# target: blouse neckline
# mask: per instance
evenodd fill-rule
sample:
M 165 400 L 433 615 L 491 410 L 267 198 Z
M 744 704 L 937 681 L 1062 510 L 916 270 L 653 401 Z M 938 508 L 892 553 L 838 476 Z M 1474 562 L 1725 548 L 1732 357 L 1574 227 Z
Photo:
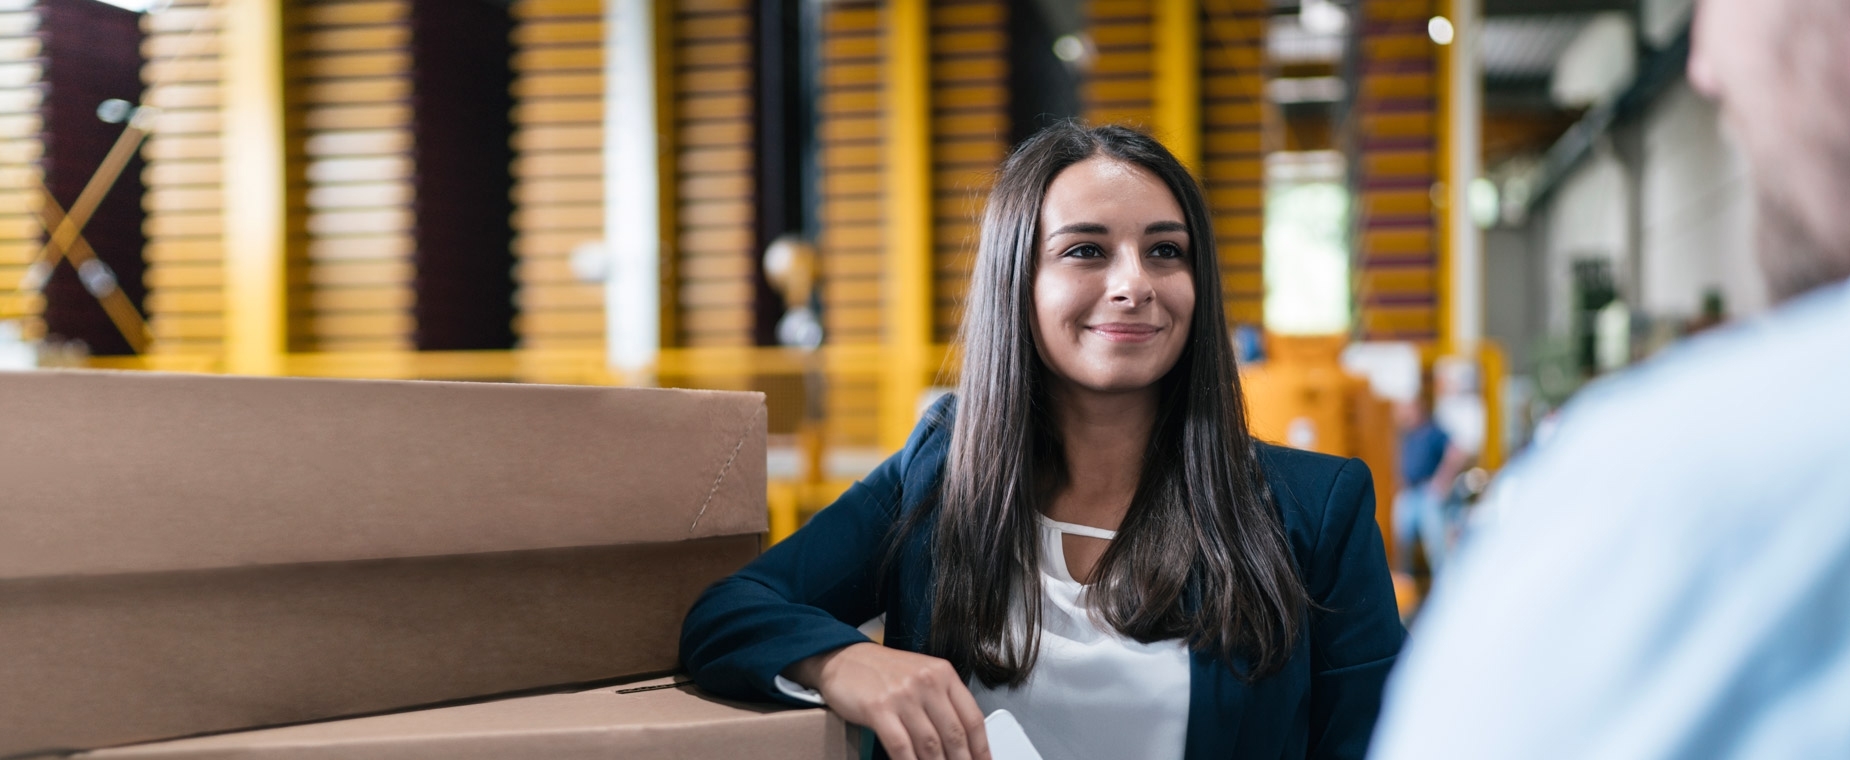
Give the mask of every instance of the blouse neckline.
M 1061 534 L 1069 534 L 1104 540 L 1114 540 L 1116 532 L 1094 527 L 1058 521 L 1037 513 L 1042 529 L 1042 562 L 1041 575 L 1050 580 L 1083 591 L 1088 585 L 1075 579 L 1067 566 Z
M 1043 514 L 1036 512 L 1037 516 L 1043 525 L 1057 530 L 1062 533 L 1104 540 L 1114 540 L 1117 532 L 1100 528 L 1054 520 Z

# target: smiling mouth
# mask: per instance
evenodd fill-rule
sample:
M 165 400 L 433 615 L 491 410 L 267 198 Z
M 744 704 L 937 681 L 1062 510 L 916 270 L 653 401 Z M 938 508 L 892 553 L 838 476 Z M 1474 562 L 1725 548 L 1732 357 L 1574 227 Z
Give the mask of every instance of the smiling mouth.
M 1163 329 L 1153 325 L 1139 324 L 1112 323 L 1108 324 L 1087 326 L 1089 330 L 1108 340 L 1116 342 L 1144 342 L 1153 338 Z

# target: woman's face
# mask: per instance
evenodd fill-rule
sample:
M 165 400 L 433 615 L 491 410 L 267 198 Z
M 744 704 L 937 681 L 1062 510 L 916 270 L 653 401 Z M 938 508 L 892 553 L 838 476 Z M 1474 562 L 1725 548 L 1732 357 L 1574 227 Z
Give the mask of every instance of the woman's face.
M 1196 294 L 1191 265 L 1192 245 L 1178 201 L 1158 177 L 1139 166 L 1103 157 L 1094 157 L 1068 167 L 1055 177 L 1045 196 L 1039 220 L 1031 329 L 1037 352 L 1058 383 L 1095 392 L 1120 392 L 1149 388 L 1175 365 L 1188 340 Z

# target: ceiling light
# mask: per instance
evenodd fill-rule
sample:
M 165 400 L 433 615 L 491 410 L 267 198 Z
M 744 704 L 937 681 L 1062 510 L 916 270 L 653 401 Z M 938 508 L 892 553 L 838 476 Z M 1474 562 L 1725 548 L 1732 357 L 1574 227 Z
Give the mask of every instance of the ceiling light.
M 1319 35 L 1340 35 L 1346 31 L 1348 24 L 1348 14 L 1332 0 L 1304 0 L 1299 11 L 1299 23 L 1308 32 Z
M 1487 178 L 1480 177 L 1473 180 L 1468 187 L 1467 196 L 1470 214 L 1473 220 L 1480 229 L 1489 229 L 1495 226 L 1501 215 L 1501 202 L 1499 189 L 1493 181 Z
M 98 0 L 101 2 L 130 11 L 139 13 L 148 11 L 154 4 L 157 0 Z
M 1455 31 L 1453 24 L 1443 16 L 1435 16 L 1428 21 L 1428 33 L 1433 42 L 1439 45 L 1449 45 L 1454 41 Z

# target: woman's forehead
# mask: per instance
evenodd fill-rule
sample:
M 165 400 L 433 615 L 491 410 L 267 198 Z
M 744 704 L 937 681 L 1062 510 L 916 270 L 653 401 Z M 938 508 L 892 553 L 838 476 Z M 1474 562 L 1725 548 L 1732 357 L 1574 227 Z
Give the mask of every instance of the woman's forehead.
M 1050 184 L 1041 209 L 1041 221 L 1044 229 L 1051 231 L 1067 224 L 1086 223 L 1103 225 L 1115 231 L 1122 225 L 1142 229 L 1153 223 L 1168 221 L 1183 222 L 1183 215 L 1179 204 L 1164 182 L 1151 171 L 1135 164 L 1105 157 L 1093 157 L 1072 165 L 1060 172 Z

